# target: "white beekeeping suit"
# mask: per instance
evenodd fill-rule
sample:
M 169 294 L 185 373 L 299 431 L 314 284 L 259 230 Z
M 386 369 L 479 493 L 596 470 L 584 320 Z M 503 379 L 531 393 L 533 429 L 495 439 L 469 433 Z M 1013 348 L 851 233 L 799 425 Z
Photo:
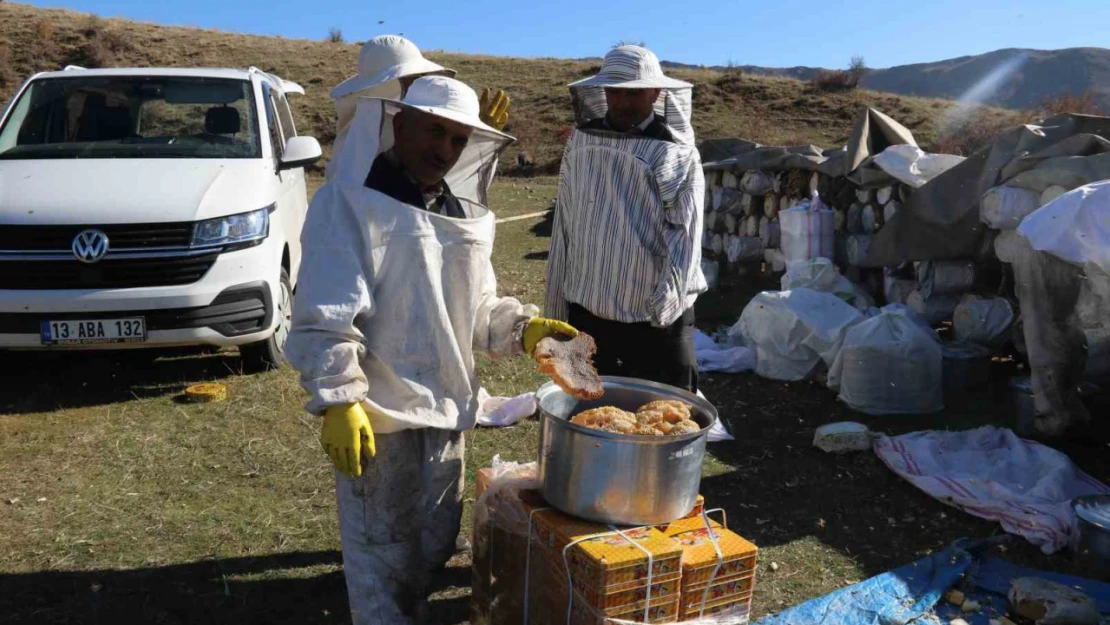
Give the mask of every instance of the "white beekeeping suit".
M 332 159 L 326 170 L 326 179 L 331 180 L 335 173 L 335 167 L 353 125 L 360 98 L 377 98 L 400 99 L 402 95 L 401 79 L 426 75 L 441 75 L 453 77 L 456 72 L 425 59 L 415 44 L 405 38 L 395 35 L 382 35 L 367 41 L 361 48 L 358 61 L 358 73 L 336 86 L 330 94 L 335 101 L 337 117 L 337 129 L 333 147 Z M 392 145 L 392 127 L 386 127 L 380 138 L 375 131 L 372 137 L 376 145 L 380 139 L 383 151 Z M 371 119 L 360 120 L 361 125 L 376 128 L 380 125 L 380 116 L 377 120 Z M 360 146 L 364 154 L 369 153 L 371 158 L 377 154 L 377 146 Z
M 355 624 L 403 624 L 417 621 L 429 574 L 444 565 L 454 551 L 462 507 L 464 443 L 461 432 L 474 426 L 481 388 L 474 367 L 475 350 L 503 356 L 522 353 L 521 332 L 537 310 L 512 298 L 498 297 L 491 259 L 495 218 L 482 204 L 497 156 L 513 139 L 477 121 L 477 98 L 469 88 L 448 77 L 426 77 L 415 81 L 403 101 L 362 98 L 358 103 L 347 146 L 359 135 L 384 132 L 400 109 L 415 109 L 474 127 L 468 146 L 446 179 L 467 217 L 454 218 L 400 202 L 363 184 L 376 155 L 346 148 L 337 158 L 335 176 L 314 197 L 302 238 L 304 252 L 287 353 L 311 397 L 306 408 L 317 415 L 330 407 L 359 402 L 369 415 L 378 450 L 357 479 L 337 472 L 337 494 L 345 574 Z M 364 127 L 363 120 L 378 119 L 376 127 Z

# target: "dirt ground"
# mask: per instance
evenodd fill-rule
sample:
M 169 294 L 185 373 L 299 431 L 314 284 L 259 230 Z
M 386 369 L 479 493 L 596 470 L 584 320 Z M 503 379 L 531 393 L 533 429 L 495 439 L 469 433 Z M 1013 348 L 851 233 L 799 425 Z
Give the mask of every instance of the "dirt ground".
M 349 623 L 337 533 L 331 471 L 316 441 L 318 423 L 302 411 L 303 398 L 292 370 L 240 377 L 235 352 L 166 355 L 157 361 L 138 355 L 37 356 L 5 354 L 6 374 L 0 381 L 0 623 Z M 748 374 L 702 376 L 702 387 L 737 439 L 711 445 L 702 490 L 711 508 L 725 508 L 729 526 L 761 547 L 753 615 L 772 613 L 917 559 L 960 538 L 999 535 L 1001 528 L 936 502 L 897 477 L 870 453 L 834 457 L 812 448 L 813 431 L 822 424 L 845 420 L 863 421 L 878 432 L 901 433 L 924 429 L 957 429 L 1010 422 L 1004 386 L 1017 365 L 998 362 L 990 387 L 949 403 L 944 413 L 922 417 L 865 417 L 837 402 L 833 393 L 813 382 L 783 384 Z M 503 291 L 535 303 L 541 294 L 549 223 L 537 218 L 499 227 L 495 263 Z M 468 438 L 468 480 L 496 454 L 511 461 L 535 458 L 537 423 L 528 420 L 510 429 L 474 431 Z M 744 300 L 774 283 L 750 274 L 734 278 L 699 302 L 699 325 L 708 332 L 735 321 Z M 469 559 L 461 554 L 436 581 L 431 604 L 436 624 L 466 624 L 470 582 Z M 479 371 L 490 392 L 506 394 L 533 389 L 540 380 L 527 361 L 483 362 Z M 1060 446 L 1079 466 L 1101 480 L 1110 482 L 1110 458 L 1104 438 L 1094 437 Z M 173 399 L 187 383 L 216 379 L 228 385 L 231 399 L 221 405 L 181 405 Z M 547 206 L 554 187 L 547 182 L 499 187 L 503 198 L 521 200 L 510 212 L 521 214 Z M 1010 558 L 1039 567 L 1076 573 L 1068 556 L 1045 557 L 1020 539 L 1007 545 Z

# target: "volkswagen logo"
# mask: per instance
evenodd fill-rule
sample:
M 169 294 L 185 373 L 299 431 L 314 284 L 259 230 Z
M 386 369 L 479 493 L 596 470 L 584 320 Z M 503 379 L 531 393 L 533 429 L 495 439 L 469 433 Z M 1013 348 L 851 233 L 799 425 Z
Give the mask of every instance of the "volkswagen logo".
M 74 239 L 71 248 L 74 255 L 78 260 L 84 263 L 95 263 L 103 259 L 109 250 L 109 240 L 106 234 L 101 231 L 93 229 L 89 229 L 81 232 Z

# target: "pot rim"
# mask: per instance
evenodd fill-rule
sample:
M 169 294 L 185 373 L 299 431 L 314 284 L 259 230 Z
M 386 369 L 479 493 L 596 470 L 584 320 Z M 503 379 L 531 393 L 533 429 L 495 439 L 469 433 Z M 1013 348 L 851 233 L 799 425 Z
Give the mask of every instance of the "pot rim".
M 557 417 L 546 410 L 542 404 L 546 396 L 565 392 L 553 382 L 544 383 L 536 392 L 538 408 L 543 418 L 582 435 L 609 440 L 647 445 L 660 445 L 697 440 L 700 437 L 707 437 L 709 429 L 719 420 L 716 408 L 704 398 L 679 388 L 646 380 L 613 376 L 601 376 L 603 386 L 614 386 L 628 388 L 638 388 L 649 391 L 653 391 L 685 401 L 699 412 L 694 418 L 697 422 L 697 416 L 704 416 L 707 423 L 698 423 L 702 426 L 699 431 L 676 436 L 647 436 L 615 433 L 586 427 L 573 423 L 567 418 Z

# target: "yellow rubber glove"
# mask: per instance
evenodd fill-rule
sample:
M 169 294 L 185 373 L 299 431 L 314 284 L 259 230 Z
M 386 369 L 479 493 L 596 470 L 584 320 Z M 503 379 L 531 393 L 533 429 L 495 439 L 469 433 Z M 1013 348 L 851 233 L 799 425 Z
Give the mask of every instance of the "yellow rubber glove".
M 538 317 L 534 317 L 528 321 L 522 337 L 523 346 L 526 353 L 531 355 L 540 340 L 547 337 L 560 335 L 573 338 L 578 335 L 578 331 L 572 326 L 562 321 Z
M 511 101 L 507 94 L 503 90 L 499 89 L 495 92 L 489 88 L 484 88 L 481 95 L 480 102 L 480 118 L 483 122 L 499 131 L 504 129 L 508 120 L 508 111 Z
M 358 477 L 362 475 L 361 462 L 362 453 L 372 458 L 376 453 L 375 440 L 368 416 L 360 403 L 332 406 L 326 410 L 320 437 L 322 447 L 332 460 L 336 469 L 351 477 Z

